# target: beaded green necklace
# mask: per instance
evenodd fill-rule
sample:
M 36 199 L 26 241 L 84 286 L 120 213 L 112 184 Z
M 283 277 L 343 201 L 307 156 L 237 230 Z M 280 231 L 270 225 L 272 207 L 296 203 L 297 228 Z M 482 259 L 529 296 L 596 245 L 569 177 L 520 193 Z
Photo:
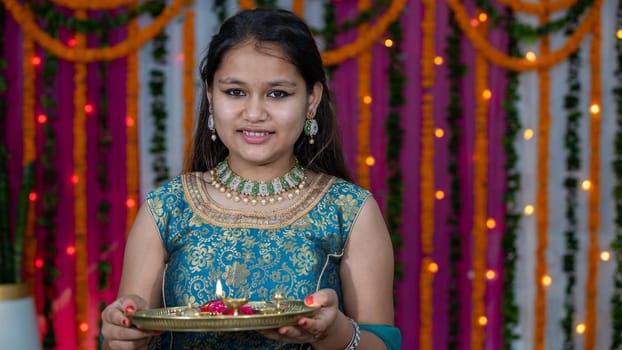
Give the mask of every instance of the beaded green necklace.
M 255 181 L 243 178 L 231 170 L 226 158 L 209 171 L 212 178 L 211 184 L 221 192 L 226 193 L 226 197 L 237 202 L 242 202 L 254 205 L 259 203 L 263 205 L 280 202 L 285 198 L 291 199 L 303 189 L 305 185 L 305 169 L 297 163 L 291 170 L 282 176 L 268 181 Z

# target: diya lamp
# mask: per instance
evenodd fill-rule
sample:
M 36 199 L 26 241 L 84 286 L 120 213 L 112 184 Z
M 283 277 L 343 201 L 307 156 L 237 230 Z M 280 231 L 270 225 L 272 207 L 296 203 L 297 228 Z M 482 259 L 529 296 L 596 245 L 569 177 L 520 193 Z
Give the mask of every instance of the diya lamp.
M 240 307 L 248 303 L 248 298 L 236 298 L 226 297 L 226 296 L 223 290 L 222 285 L 220 280 L 218 280 L 216 286 L 216 295 L 227 307 L 229 309 L 233 310 L 233 316 L 238 316 Z

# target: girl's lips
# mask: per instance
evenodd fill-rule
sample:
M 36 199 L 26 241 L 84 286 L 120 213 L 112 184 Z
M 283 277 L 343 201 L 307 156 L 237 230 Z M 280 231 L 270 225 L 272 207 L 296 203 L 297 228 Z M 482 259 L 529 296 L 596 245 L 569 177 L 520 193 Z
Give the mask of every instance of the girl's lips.
M 272 133 L 273 132 L 263 131 L 259 131 L 253 130 L 255 131 L 247 130 L 240 130 L 241 134 L 244 140 L 249 143 L 254 144 L 262 143 L 266 141 L 271 137 Z

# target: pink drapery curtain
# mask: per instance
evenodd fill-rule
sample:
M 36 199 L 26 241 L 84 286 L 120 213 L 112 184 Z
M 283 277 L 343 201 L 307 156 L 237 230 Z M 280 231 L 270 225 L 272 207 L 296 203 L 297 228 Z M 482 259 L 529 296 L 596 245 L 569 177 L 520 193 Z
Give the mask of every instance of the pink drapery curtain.
M 110 62 L 107 77 L 98 77 L 96 64 L 88 64 L 87 87 L 96 87 L 104 78 L 109 100 L 108 123 L 112 138 L 111 150 L 104 157 L 108 166 L 109 191 L 101 191 L 96 184 L 97 154 L 97 110 L 90 116 L 87 123 L 87 172 L 89 248 L 89 326 L 87 346 L 94 349 L 98 330 L 99 302 L 114 300 L 119 283 L 126 231 L 125 120 L 125 83 L 127 72 L 124 58 Z M 404 66 L 408 82 L 403 94 L 406 98 L 402 111 L 403 144 L 401 158 L 403 185 L 402 248 L 396 253 L 405 271 L 403 278 L 396 282 L 396 321 L 404 337 L 403 349 L 419 349 L 420 306 L 419 274 L 421 261 L 420 238 L 420 144 L 422 91 L 420 80 L 421 76 L 422 4 L 412 0 L 402 15 Z M 57 164 L 59 207 L 56 221 L 58 228 L 54 243 L 56 250 L 55 265 L 62 272 L 55 285 L 54 324 L 58 349 L 75 349 L 77 341 L 74 298 L 74 257 L 65 253 L 65 247 L 73 245 L 73 195 L 71 181 L 72 169 L 73 65 L 60 60 L 55 97 L 59 107 L 56 119 L 50 122 L 56 135 Z M 472 223 L 473 181 L 472 157 L 474 130 L 473 70 L 468 70 L 463 82 L 463 142 L 459 152 L 462 206 L 460 225 L 463 241 L 459 283 L 461 329 L 466 330 L 470 327 L 471 282 L 468 276 L 472 260 L 470 240 Z M 5 27 L 4 51 L 8 62 L 8 129 L 4 130 L 11 158 L 9 166 L 13 202 L 15 202 L 21 172 L 22 136 L 22 98 L 21 47 L 23 36 L 17 24 L 7 15 Z M 371 190 L 383 209 L 386 209 L 386 133 L 384 122 L 388 113 L 388 83 L 385 71 L 389 62 L 381 42 L 372 47 L 372 91 L 370 149 L 377 163 L 370 170 Z M 503 262 L 500 242 L 503 229 L 503 218 L 504 158 L 501 140 L 504 132 L 502 98 L 496 95 L 490 104 L 489 123 L 489 214 L 497 220 L 497 227 L 489 236 L 488 263 L 501 275 Z M 435 202 L 435 260 L 440 266 L 434 282 L 433 333 L 434 348 L 444 348 L 448 331 L 448 296 L 445 291 L 449 282 L 447 219 L 451 203 L 446 199 Z M 353 173 L 356 168 L 358 108 L 356 58 L 339 64 L 329 85 L 333 91 L 346 153 Z M 499 306 L 502 287 L 498 278 L 487 285 L 486 304 L 489 320 L 485 349 L 498 349 L 501 343 Z M 447 130 L 446 113 L 448 85 L 445 67 L 440 67 L 435 71 L 434 97 L 435 125 Z M 448 192 L 450 188 L 448 171 L 448 136 L 435 141 L 435 180 L 437 188 Z M 112 247 L 106 258 L 113 264 L 110 288 L 102 292 L 98 291 L 96 267 L 102 240 Z M 436 55 L 444 56 L 445 39 L 449 32 L 448 20 L 451 14 L 443 1 L 436 4 Z M 335 2 L 338 22 L 356 17 L 356 2 Z M 95 220 L 96 206 L 104 198 L 112 204 L 109 215 L 110 221 L 105 229 Z M 491 66 L 489 83 L 492 91 L 503 91 L 505 71 Z M 35 273 L 38 310 L 42 311 L 43 293 L 42 270 Z M 468 66 L 475 54 L 469 43 L 463 42 L 462 59 Z M 46 249 L 43 230 L 38 228 L 36 232 L 39 258 Z M 491 31 L 491 41 L 501 47 L 506 43 L 503 33 Z M 87 88 L 87 100 L 98 106 L 99 90 Z M 337 37 L 337 44 L 352 42 L 355 37 L 354 30 Z M 462 331 L 459 348 L 469 348 L 469 332 Z M 112 43 L 122 40 L 125 35 L 124 28 L 111 33 Z M 41 151 L 44 139 L 39 124 L 37 130 L 37 148 Z M 39 180 L 36 192 L 41 195 L 44 190 Z M 37 100 L 36 113 L 42 112 L 41 105 Z M 42 85 L 39 78 L 36 85 L 39 93 Z M 16 208 L 7 208 L 13 215 Z M 103 229 L 108 236 L 100 236 Z M 196 43 L 201 48 L 207 43 Z

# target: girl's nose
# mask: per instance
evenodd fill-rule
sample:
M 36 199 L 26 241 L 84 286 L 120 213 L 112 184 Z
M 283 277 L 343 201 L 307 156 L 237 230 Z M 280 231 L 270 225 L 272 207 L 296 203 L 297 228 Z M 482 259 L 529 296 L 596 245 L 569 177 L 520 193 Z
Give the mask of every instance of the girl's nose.
M 260 97 L 251 97 L 247 102 L 246 106 L 245 106 L 243 118 L 247 120 L 253 122 L 265 120 L 267 114 L 263 104 Z

